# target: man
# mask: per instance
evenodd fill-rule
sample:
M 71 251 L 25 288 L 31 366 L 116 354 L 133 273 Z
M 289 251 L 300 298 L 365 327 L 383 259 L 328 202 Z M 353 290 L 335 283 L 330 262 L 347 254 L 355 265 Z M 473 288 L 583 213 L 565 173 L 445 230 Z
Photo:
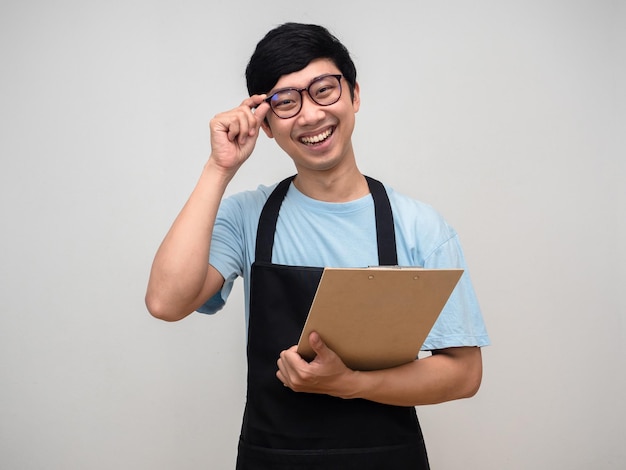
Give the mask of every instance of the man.
M 425 343 L 433 355 L 398 367 L 368 372 L 350 370 L 315 332 L 309 339 L 317 357 L 307 363 L 294 349 L 323 266 L 363 266 L 393 264 L 434 268 L 466 268 L 457 235 L 431 207 L 397 193 L 358 171 L 351 139 L 361 98 L 355 67 L 345 47 L 321 26 L 287 23 L 269 32 L 259 43 L 246 69 L 249 97 L 232 110 L 217 115 L 210 121 L 211 153 L 196 187 L 156 253 L 146 296 L 147 307 L 155 317 L 174 322 L 197 310 L 211 314 L 222 307 L 236 276 L 244 277 L 248 326 L 248 395 L 241 435 L 237 469 L 375 469 L 428 469 L 428 460 L 414 406 L 474 396 L 483 377 L 480 347 L 489 343 L 469 277 L 464 274 Z M 292 158 L 298 174 L 272 187 L 263 187 L 222 200 L 227 184 L 253 152 L 260 129 Z

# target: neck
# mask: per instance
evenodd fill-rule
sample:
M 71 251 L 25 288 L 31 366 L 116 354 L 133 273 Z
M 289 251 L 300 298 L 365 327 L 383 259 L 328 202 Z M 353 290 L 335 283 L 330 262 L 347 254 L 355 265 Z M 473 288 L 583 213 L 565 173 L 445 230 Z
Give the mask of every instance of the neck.
M 340 172 L 331 170 L 310 172 L 306 171 L 299 171 L 293 183 L 299 191 L 310 198 L 326 202 L 347 202 L 361 198 L 369 193 L 369 188 L 365 179 L 356 166 L 352 170 Z

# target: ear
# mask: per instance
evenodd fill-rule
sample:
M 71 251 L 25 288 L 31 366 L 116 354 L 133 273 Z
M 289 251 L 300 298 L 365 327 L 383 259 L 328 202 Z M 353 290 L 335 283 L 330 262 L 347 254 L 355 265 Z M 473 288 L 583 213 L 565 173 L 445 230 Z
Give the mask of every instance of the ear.
M 269 122 L 267 117 L 266 116 L 261 124 L 261 127 L 267 136 L 267 137 L 271 139 L 273 138 L 273 134 L 270 127 Z
M 355 114 L 360 108 L 360 87 L 358 82 L 355 82 L 355 84 L 353 92 L 353 107 Z

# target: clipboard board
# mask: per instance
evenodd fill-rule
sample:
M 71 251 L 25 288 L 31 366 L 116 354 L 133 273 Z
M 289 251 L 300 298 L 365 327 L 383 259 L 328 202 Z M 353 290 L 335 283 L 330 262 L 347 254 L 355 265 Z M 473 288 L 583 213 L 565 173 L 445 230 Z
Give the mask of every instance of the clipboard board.
M 297 347 L 298 352 L 305 360 L 312 360 L 315 354 L 309 344 L 309 334 L 315 330 L 330 348 L 337 353 L 347 366 L 354 370 L 377 370 L 396 366 L 415 360 L 425 340 L 463 273 L 463 269 L 430 269 L 407 267 L 370 267 L 366 268 L 325 268 L 322 275 Z

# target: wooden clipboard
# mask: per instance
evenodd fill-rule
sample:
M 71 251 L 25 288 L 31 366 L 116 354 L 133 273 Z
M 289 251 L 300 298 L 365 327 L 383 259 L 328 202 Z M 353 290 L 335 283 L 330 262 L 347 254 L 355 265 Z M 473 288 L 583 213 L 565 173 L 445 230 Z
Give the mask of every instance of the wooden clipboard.
M 463 273 L 463 269 L 430 269 L 406 267 L 372 267 L 368 268 L 325 268 L 299 341 L 297 351 L 305 359 L 312 360 L 315 354 L 309 344 L 309 333 L 316 331 L 327 345 L 338 354 L 347 366 L 354 370 L 374 370 L 392 367 L 413 361 L 460 278 Z

